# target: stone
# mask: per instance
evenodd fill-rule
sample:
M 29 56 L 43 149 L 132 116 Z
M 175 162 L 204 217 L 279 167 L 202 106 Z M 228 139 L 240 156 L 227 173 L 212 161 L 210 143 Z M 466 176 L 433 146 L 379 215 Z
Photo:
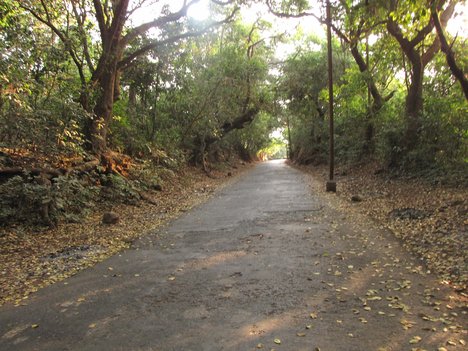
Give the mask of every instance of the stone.
M 155 190 L 158 191 L 162 191 L 163 189 L 161 185 L 159 184 L 155 184 L 151 187 Z
M 120 218 L 118 214 L 114 212 L 111 211 L 103 213 L 102 222 L 104 224 L 115 224 L 119 222 Z
M 354 195 L 352 196 L 351 197 L 351 201 L 354 202 L 362 202 L 362 198 L 358 195 Z

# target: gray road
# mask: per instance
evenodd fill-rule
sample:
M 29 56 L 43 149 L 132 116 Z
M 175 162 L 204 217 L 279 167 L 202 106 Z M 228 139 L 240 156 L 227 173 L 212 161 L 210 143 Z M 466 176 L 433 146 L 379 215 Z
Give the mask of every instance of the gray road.
M 33 295 L 27 306 L 15 307 L 7 305 L 0 308 L 0 350 L 202 350 L 357 350 L 435 350 L 442 345 L 450 350 L 463 350 L 462 340 L 467 339 L 462 327 L 466 322 L 466 314 L 450 305 L 450 293 L 405 252 L 390 234 L 363 220 L 338 211 L 308 188 L 304 175 L 280 162 L 271 162 L 258 165 L 234 184 L 224 189 L 208 202 L 185 214 L 157 233 L 150 234 L 130 249 L 67 280 L 44 289 Z

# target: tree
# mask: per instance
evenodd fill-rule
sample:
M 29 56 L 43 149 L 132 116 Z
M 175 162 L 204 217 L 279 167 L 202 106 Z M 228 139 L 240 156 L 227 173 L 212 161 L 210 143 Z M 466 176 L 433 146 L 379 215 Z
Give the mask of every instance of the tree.
M 375 131 L 374 122 L 375 116 L 389 99 L 393 96 L 394 92 L 390 92 L 387 96 L 383 96 L 375 81 L 371 67 L 369 67 L 369 48 L 368 39 L 369 35 L 384 23 L 376 15 L 378 8 L 367 0 L 350 3 L 344 0 L 340 0 L 333 8 L 333 20 L 331 27 L 338 37 L 349 47 L 351 54 L 355 61 L 360 71 L 366 79 L 369 96 L 372 100 L 367 116 L 367 126 L 365 126 L 365 151 L 369 152 L 372 148 Z M 366 57 L 361 53 L 362 41 L 366 39 Z M 326 24 L 325 18 L 320 18 L 315 16 L 321 23 Z
M 261 110 L 265 110 L 268 103 L 268 59 L 271 54 L 270 42 L 276 39 L 261 36 L 262 29 L 269 24 L 257 20 L 252 26 L 246 26 L 237 22 L 224 28 L 223 33 L 211 45 L 211 55 L 206 56 L 203 69 L 199 70 L 193 81 L 194 85 L 190 91 L 199 94 L 199 97 L 194 99 L 193 94 L 190 100 L 196 103 L 193 110 L 197 113 L 189 113 L 188 119 L 192 121 L 187 128 L 192 129 L 196 126 L 203 127 L 199 129 L 191 143 L 196 145 L 194 157 L 199 162 L 203 161 L 205 152 L 221 141 L 233 131 L 242 129 L 252 123 Z
M 406 99 L 406 105 L 405 109 L 407 120 L 407 128 L 405 138 L 406 148 L 410 150 L 417 145 L 418 131 L 421 124 L 420 120 L 423 107 L 423 87 L 424 69 L 434 56 L 440 49 L 440 42 L 438 36 L 430 40 L 430 44 L 426 45 L 434 26 L 433 22 L 431 19 L 430 12 L 426 10 L 427 3 L 422 1 L 417 2 L 390 0 L 389 5 L 386 26 L 389 33 L 395 38 L 410 64 L 411 68 L 410 83 Z M 442 12 L 440 18 L 442 27 L 445 27 L 454 10 L 455 1 L 450 1 L 447 6 Z M 440 12 L 447 1 L 443 0 L 438 2 L 437 8 Z
M 21 2 L 21 7 L 30 13 L 38 20 L 48 26 L 64 45 L 79 73 L 82 86 L 80 100 L 83 107 L 94 115 L 86 130 L 91 150 L 98 156 L 104 153 L 107 147 L 107 139 L 114 103 L 119 96 L 120 79 L 122 71 L 131 66 L 135 59 L 158 47 L 176 42 L 183 39 L 203 34 L 214 27 L 231 20 L 237 11 L 237 6 L 221 21 L 210 23 L 201 28 L 187 28 L 181 21 L 187 14 L 188 8 L 200 0 L 184 1 L 179 10 L 175 12 L 169 12 L 167 5 L 163 6 L 161 14 L 150 21 L 133 27 L 127 25 L 130 17 L 138 8 L 144 5 L 145 0 L 138 1 L 132 9 L 130 0 L 117 0 L 113 1 L 101 0 L 76 0 L 68 2 L 62 1 L 26 0 Z M 163 34 L 149 41 L 140 41 L 143 45 L 129 47 L 153 28 L 161 30 Z M 91 36 L 97 25 L 100 42 L 94 43 Z M 212 1 L 217 4 L 230 5 L 235 1 Z

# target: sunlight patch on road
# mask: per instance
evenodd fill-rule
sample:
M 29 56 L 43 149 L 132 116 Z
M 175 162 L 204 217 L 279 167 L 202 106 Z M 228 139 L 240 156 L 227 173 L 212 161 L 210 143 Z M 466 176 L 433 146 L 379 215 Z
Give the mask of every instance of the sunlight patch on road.
M 212 256 L 200 259 L 196 259 L 189 262 L 184 268 L 199 269 L 209 268 L 238 258 L 243 257 L 247 255 L 246 251 L 240 250 L 242 251 L 227 251 L 221 252 Z

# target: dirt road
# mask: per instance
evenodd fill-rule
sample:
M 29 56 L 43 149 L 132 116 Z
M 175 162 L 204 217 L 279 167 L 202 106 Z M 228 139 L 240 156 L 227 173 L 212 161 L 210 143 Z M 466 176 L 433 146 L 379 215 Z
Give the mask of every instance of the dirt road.
M 130 249 L 67 280 L 44 289 L 32 296 L 26 306 L 14 307 L 8 304 L 0 308 L 0 350 L 202 350 L 347 350 L 465 350 L 467 311 L 459 309 L 450 290 L 425 271 L 419 262 L 406 253 L 392 235 L 362 218 L 356 218 L 332 208 L 325 199 L 311 193 L 302 173 L 277 161 L 260 164 L 206 203 L 185 214 L 157 233 L 149 234 Z

